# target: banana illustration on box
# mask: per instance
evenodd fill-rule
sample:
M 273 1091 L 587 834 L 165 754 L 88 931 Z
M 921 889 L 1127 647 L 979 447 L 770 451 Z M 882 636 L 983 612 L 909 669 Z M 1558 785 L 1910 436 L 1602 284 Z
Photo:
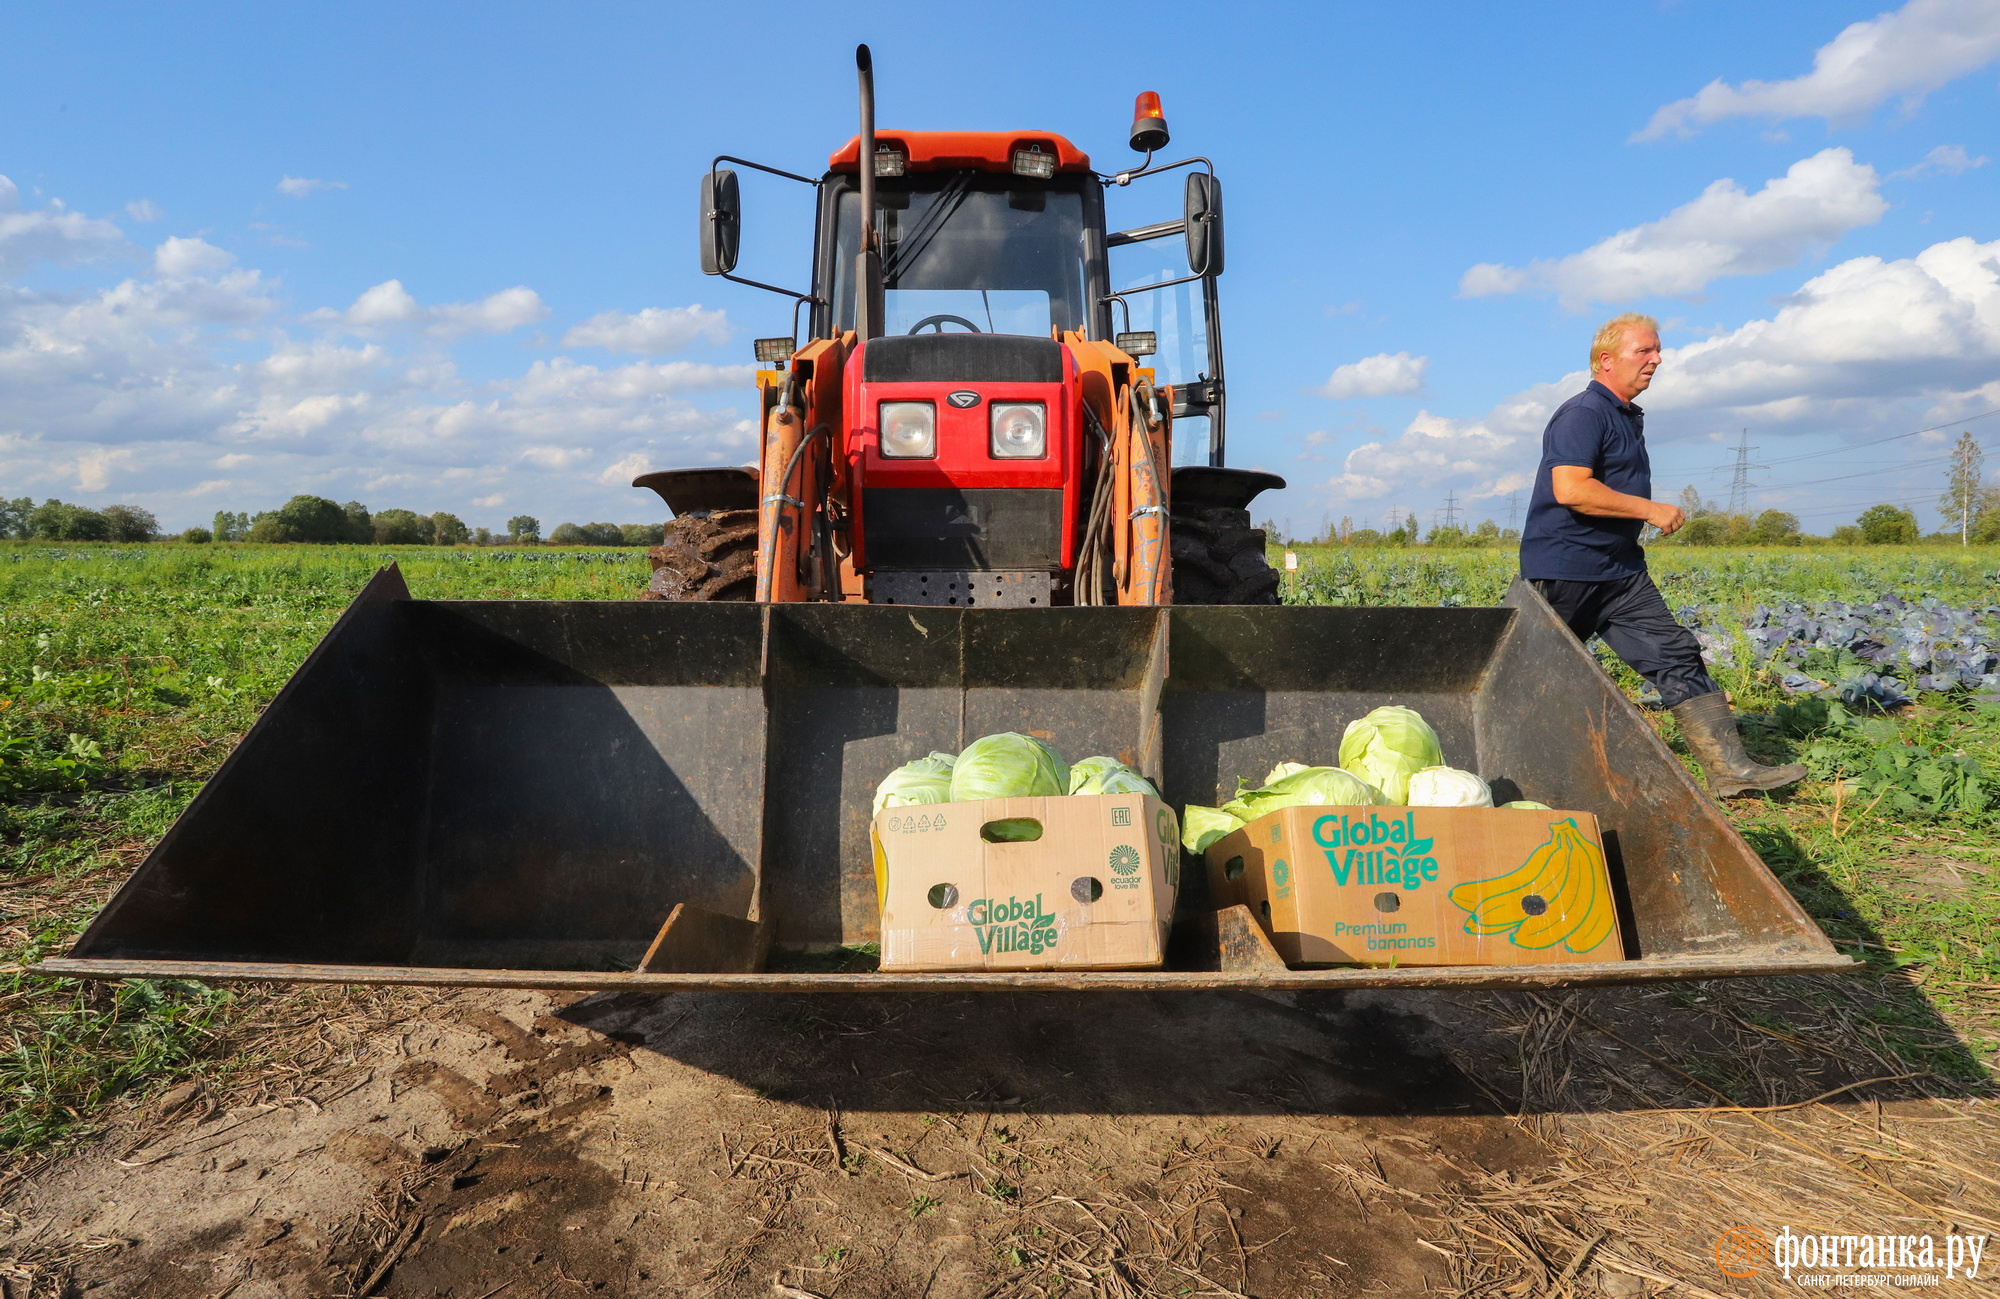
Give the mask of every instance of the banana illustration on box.
M 1450 902 L 1468 912 L 1464 931 L 1477 935 L 1508 934 L 1511 944 L 1526 949 L 1546 949 L 1559 943 L 1575 954 L 1590 952 L 1613 932 L 1615 912 L 1600 850 L 1580 833 L 1573 818 L 1552 823 L 1550 840 L 1535 850 L 1522 865 L 1495 879 L 1460 883 L 1448 892 Z

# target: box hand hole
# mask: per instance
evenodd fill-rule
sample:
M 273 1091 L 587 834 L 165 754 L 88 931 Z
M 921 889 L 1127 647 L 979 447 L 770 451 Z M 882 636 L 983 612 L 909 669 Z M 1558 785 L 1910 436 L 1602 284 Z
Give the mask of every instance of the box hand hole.
M 959 895 L 955 885 L 948 883 L 935 884 L 928 892 L 927 898 L 933 909 L 948 910 L 956 904 Z
M 1244 872 L 1244 859 L 1240 856 L 1234 856 L 1226 862 L 1224 870 L 1226 878 L 1233 880 L 1240 879 Z
M 1041 823 L 1033 818 L 1002 818 L 982 824 L 980 836 L 987 843 L 1033 842 L 1041 839 L 1043 832 Z
M 1400 909 L 1400 895 L 1392 891 L 1385 891 L 1374 895 L 1373 904 L 1378 913 L 1394 913 Z
M 1103 887 L 1100 881 L 1093 877 L 1080 877 L 1072 882 L 1070 889 L 1071 896 L 1080 904 L 1088 904 L 1096 901 L 1103 895 Z

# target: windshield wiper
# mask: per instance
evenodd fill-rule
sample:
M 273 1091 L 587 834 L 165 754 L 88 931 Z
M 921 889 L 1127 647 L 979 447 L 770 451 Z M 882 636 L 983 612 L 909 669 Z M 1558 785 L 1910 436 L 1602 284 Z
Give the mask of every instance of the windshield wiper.
M 892 287 L 897 276 L 920 256 L 942 226 L 962 203 L 969 190 L 972 172 L 960 172 L 937 193 L 936 198 L 917 224 L 899 240 L 884 261 L 883 280 L 885 287 Z

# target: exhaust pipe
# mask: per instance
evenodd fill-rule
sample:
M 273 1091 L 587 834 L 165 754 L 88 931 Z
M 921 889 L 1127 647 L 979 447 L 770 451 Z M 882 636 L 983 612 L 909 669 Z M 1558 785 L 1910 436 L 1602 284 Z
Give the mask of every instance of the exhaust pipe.
M 860 127 L 858 144 L 859 190 L 861 213 L 860 240 L 856 279 L 857 291 L 856 332 L 862 342 L 882 335 L 885 304 L 882 265 L 875 225 L 876 208 L 874 158 L 876 150 L 874 85 L 871 52 L 865 43 L 856 49 L 860 104 Z

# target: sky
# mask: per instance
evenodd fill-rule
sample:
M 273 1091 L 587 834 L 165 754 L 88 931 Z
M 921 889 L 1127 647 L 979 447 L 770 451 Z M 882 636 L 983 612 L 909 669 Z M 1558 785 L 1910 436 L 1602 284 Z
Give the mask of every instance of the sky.
M 751 339 L 788 331 L 786 299 L 700 275 L 694 238 L 698 176 L 722 152 L 813 175 L 855 130 L 853 44 L 873 47 L 883 128 L 1059 131 L 1108 172 L 1137 161 L 1124 143 L 1135 93 L 1159 91 L 1179 155 L 1209 156 L 1225 186 L 1228 263 L 1221 285 L 1230 397 L 1229 463 L 1285 477 L 1255 508 L 1294 535 L 1401 518 L 1510 521 L 1525 502 L 1548 414 L 1581 387 L 1594 325 L 1621 310 L 1659 317 L 1669 352 L 1645 404 L 1657 495 L 1730 500 L 1738 444 L 1748 445 L 1747 507 L 1787 509 L 1822 533 L 1882 500 L 1907 505 L 1934 528 L 1950 443 L 1973 432 L 1999 484 L 2000 355 L 2000 0 L 1745 5 L 1693 0 L 1626 5 L 1096 4 L 457 4 L 18 4 L 0 20 L 0 495 L 142 505 L 173 530 L 306 494 L 458 516 L 499 531 L 517 513 L 555 521 L 656 521 L 663 507 L 629 480 L 650 469 L 754 460 Z M 812 228 L 806 187 L 746 174 L 742 275 L 803 287 Z M 1139 182 L 1107 198 L 1116 228 L 1178 217 L 1179 184 Z

